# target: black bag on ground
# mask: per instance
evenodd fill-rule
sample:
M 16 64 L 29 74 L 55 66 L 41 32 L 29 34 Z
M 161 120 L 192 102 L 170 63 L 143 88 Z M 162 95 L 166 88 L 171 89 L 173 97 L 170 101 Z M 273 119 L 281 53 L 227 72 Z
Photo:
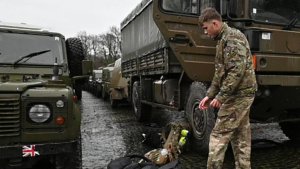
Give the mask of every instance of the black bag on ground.
M 148 159 L 146 157 L 138 155 L 129 155 L 127 156 L 118 158 L 114 160 L 113 160 L 108 164 L 107 169 L 158 169 L 158 167 Z M 140 163 L 136 162 L 134 161 L 136 160 L 140 160 L 142 159 L 144 161 Z M 146 167 L 148 168 L 145 168 Z
M 176 160 L 173 161 L 168 163 L 158 168 L 159 169 L 183 169 L 182 165 L 181 165 L 180 161 Z
M 114 160 L 113 160 L 108 164 L 107 169 L 183 169 L 182 165 L 181 164 L 178 160 L 175 160 L 160 167 L 156 165 L 148 159 L 146 157 L 138 155 L 129 155 L 127 156 L 118 158 Z M 143 162 L 139 163 L 134 161 L 134 159 L 139 161 L 140 159 L 144 160 Z
M 131 158 L 126 156 L 127 157 L 121 157 L 113 160 L 108 164 L 107 169 L 123 169 L 127 166 L 131 164 L 132 162 Z

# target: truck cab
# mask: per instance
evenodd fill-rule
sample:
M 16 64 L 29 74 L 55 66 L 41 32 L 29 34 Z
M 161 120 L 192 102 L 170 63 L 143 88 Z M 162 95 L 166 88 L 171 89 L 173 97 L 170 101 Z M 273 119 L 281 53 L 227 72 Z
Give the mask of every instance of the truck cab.
M 101 97 L 102 93 L 102 69 L 97 69 L 93 70 L 93 73 L 89 81 L 89 91 L 96 95 L 97 97 Z

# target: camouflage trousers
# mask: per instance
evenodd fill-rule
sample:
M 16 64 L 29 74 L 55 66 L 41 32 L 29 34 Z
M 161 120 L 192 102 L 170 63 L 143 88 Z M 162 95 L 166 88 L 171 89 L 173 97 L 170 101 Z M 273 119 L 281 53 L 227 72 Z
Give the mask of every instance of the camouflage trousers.
M 209 155 L 207 163 L 207 169 L 222 169 L 225 153 L 230 142 L 233 150 L 235 161 L 235 169 L 250 169 L 251 167 L 250 161 L 251 151 L 251 131 L 249 119 L 250 108 L 253 102 L 254 97 L 238 97 L 229 99 L 224 103 L 223 103 L 219 110 L 215 125 L 210 136 L 209 151 Z

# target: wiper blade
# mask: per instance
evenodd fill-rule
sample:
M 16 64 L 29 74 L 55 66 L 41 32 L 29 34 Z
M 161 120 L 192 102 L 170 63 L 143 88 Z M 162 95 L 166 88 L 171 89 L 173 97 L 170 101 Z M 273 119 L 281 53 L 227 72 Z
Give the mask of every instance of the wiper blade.
M 40 55 L 44 53 L 50 52 L 52 50 L 47 49 L 49 50 L 38 51 L 40 52 L 34 52 L 27 55 L 23 56 L 14 62 L 13 65 L 14 66 L 21 62 L 23 59 L 24 61 L 22 62 L 25 62 L 29 60 L 30 58 Z M 24 60 L 25 59 L 27 60 Z

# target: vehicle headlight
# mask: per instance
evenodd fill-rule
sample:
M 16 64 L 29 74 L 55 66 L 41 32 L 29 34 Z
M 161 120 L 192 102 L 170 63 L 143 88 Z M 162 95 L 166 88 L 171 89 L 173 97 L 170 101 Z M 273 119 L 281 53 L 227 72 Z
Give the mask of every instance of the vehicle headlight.
M 62 100 L 58 100 L 56 103 L 56 107 L 61 108 L 65 107 L 64 106 L 64 102 Z
M 38 123 L 42 123 L 48 120 L 49 119 L 51 114 L 50 109 L 48 106 L 41 104 L 36 104 L 38 105 L 33 105 L 29 110 L 29 118 L 34 122 Z

